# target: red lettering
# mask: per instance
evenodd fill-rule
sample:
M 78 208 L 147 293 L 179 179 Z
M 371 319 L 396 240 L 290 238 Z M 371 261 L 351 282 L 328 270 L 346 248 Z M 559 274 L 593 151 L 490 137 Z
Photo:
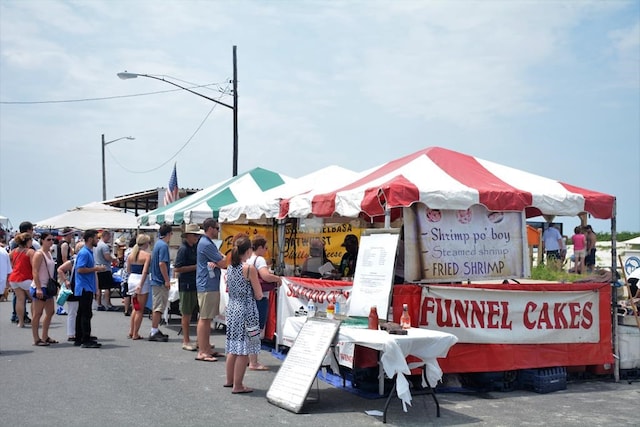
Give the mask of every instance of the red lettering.
M 428 313 L 433 313 L 435 312 L 435 308 L 434 299 L 429 297 L 428 297 L 424 299 L 422 306 L 420 324 L 425 325 L 429 325 L 428 317 Z
M 453 327 L 453 321 L 451 313 L 451 309 L 452 301 L 448 299 L 444 301 L 444 307 L 439 305 L 439 309 L 437 312 L 436 321 L 438 326 L 449 327 Z M 436 300 L 441 304 L 443 301 L 441 299 Z
M 593 315 L 591 311 L 593 305 L 591 302 L 587 302 L 582 312 L 583 316 L 583 320 L 581 326 L 585 329 L 590 329 L 593 324 Z
M 553 329 L 553 325 L 551 323 L 550 315 L 549 310 L 549 306 L 547 302 L 545 302 L 542 306 L 539 315 L 537 328 L 539 329 L 543 329 L 543 324 L 547 325 L 546 326 L 545 329 Z
M 487 327 L 490 329 L 498 329 L 498 321 L 494 320 L 495 316 L 500 316 L 499 303 L 496 301 L 487 301 Z
M 572 302 L 568 304 L 571 321 L 569 327 L 572 329 L 577 329 L 580 327 L 581 307 L 579 303 L 575 302 Z
M 502 307 L 502 311 L 503 313 L 502 318 L 501 329 L 507 329 L 511 330 L 512 328 L 512 321 L 509 321 L 509 305 L 507 301 L 502 301 L 501 303 Z
M 554 306 L 554 321 L 556 329 L 566 329 L 568 326 L 568 322 L 563 312 L 566 305 L 565 303 L 556 303 Z
M 471 327 L 476 328 L 478 327 L 483 328 L 485 327 L 484 310 L 485 301 L 471 301 L 472 309 L 471 323 Z M 475 318 L 475 323 L 474 321 Z
M 456 320 L 455 327 L 460 327 L 461 325 L 460 320 L 464 325 L 464 327 L 469 327 L 468 321 L 469 307 L 469 300 L 462 301 L 457 299 L 454 303 L 454 313 Z
M 529 315 L 536 311 L 538 305 L 533 302 L 528 302 L 525 306 L 523 314 L 523 323 L 525 327 L 526 328 L 531 330 L 532 329 L 536 326 L 536 322 L 531 320 L 529 317 Z

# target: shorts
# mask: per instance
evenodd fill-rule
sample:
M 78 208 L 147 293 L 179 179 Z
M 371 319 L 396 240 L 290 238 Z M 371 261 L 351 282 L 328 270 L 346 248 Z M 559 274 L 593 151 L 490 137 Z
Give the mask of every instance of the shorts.
M 47 291 L 46 287 L 41 287 L 43 295 L 45 301 L 51 299 L 55 297 L 57 295 L 47 295 Z M 29 292 L 31 296 L 34 300 L 37 300 L 38 299 L 36 295 L 36 288 L 34 287 L 30 287 Z
M 554 250 L 556 251 L 546 251 L 546 255 L 548 260 L 555 259 L 560 259 L 560 251 L 558 250 Z
M 98 285 L 99 289 L 104 290 L 110 289 L 114 287 L 114 283 L 112 273 L 111 271 L 106 271 L 102 272 L 98 272 L 97 275 L 98 281 Z
M 31 288 L 32 279 L 31 281 L 31 279 L 19 282 L 10 282 L 10 285 L 12 289 L 22 289 L 29 292 Z
M 152 296 L 152 312 L 164 312 L 167 306 L 168 302 L 168 296 L 169 290 L 163 285 L 155 285 L 151 286 Z
M 584 258 L 585 256 L 586 250 L 582 249 L 583 250 L 575 250 L 574 253 L 576 257 L 579 257 Z
M 180 311 L 182 315 L 190 315 L 194 313 L 198 307 L 198 295 L 196 291 L 179 291 L 179 299 L 180 297 L 179 305 Z
M 211 320 L 215 318 L 220 312 L 219 308 L 220 302 L 220 291 L 208 291 L 206 292 L 197 292 L 198 303 L 200 308 L 200 319 Z

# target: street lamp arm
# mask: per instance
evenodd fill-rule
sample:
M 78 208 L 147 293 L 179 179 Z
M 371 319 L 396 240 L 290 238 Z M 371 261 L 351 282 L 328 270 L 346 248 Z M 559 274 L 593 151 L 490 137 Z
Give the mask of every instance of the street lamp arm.
M 125 136 L 127 137 L 122 137 L 109 141 L 104 142 L 103 145 L 105 145 L 105 146 L 117 141 L 124 139 L 131 140 L 135 140 L 135 138 L 130 136 Z
M 180 85 L 169 80 L 151 75 L 145 74 L 132 73 L 124 71 L 126 72 L 117 73 L 117 76 L 121 79 L 125 80 L 140 77 L 145 77 L 165 82 L 172 85 L 206 99 L 215 103 L 223 106 L 232 110 L 235 108 L 230 105 L 207 96 Z

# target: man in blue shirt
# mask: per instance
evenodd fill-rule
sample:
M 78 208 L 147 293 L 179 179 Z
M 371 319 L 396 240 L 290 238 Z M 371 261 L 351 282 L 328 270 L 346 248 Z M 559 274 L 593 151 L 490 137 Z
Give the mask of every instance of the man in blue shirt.
M 84 348 L 100 348 L 101 345 L 91 334 L 92 303 L 97 290 L 96 273 L 106 271 L 108 267 L 104 265 L 95 266 L 93 250 L 98 244 L 97 230 L 90 229 L 85 231 L 84 236 L 84 240 L 85 244 L 78 254 L 75 263 L 75 286 L 74 295 L 78 297 L 78 310 L 76 320 L 76 340 L 74 345 Z
M 152 325 L 149 337 L 149 341 L 157 341 L 168 342 L 168 336 L 160 331 L 158 327 L 163 313 L 167 307 L 168 299 L 168 294 L 170 287 L 170 261 L 169 248 L 168 244 L 171 238 L 172 232 L 172 227 L 168 224 L 163 224 L 159 230 L 159 235 L 160 239 L 155 243 L 152 253 L 150 265 L 152 304 Z
M 223 356 L 222 353 L 214 352 L 210 343 L 211 321 L 219 314 L 220 296 L 220 282 L 221 268 L 227 268 L 226 258 L 221 254 L 212 239 L 217 238 L 219 231 L 219 224 L 212 218 L 208 218 L 203 223 L 204 234 L 200 239 L 197 246 L 196 285 L 198 296 L 198 303 L 200 310 L 200 316 L 197 326 L 197 339 L 199 350 L 195 360 L 211 362 L 217 361 L 216 356 Z

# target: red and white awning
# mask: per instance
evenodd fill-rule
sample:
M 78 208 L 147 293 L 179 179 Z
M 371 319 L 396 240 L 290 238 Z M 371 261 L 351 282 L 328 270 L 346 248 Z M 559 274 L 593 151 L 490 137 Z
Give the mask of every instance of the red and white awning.
M 384 215 L 384 203 L 389 208 L 408 207 L 417 202 L 423 203 L 433 209 L 466 209 L 475 204 L 481 204 L 493 211 L 526 211 L 527 218 L 541 215 L 574 216 L 585 211 L 598 219 L 608 219 L 613 216 L 615 200 L 614 196 L 585 189 L 457 152 L 438 147 L 431 147 L 382 165 L 364 176 L 333 191 L 313 196 L 307 209 L 298 209 L 296 217 L 311 215 L 322 217 L 338 216 L 357 217 L 363 214 L 372 217 Z M 289 203 L 296 202 L 294 197 Z

